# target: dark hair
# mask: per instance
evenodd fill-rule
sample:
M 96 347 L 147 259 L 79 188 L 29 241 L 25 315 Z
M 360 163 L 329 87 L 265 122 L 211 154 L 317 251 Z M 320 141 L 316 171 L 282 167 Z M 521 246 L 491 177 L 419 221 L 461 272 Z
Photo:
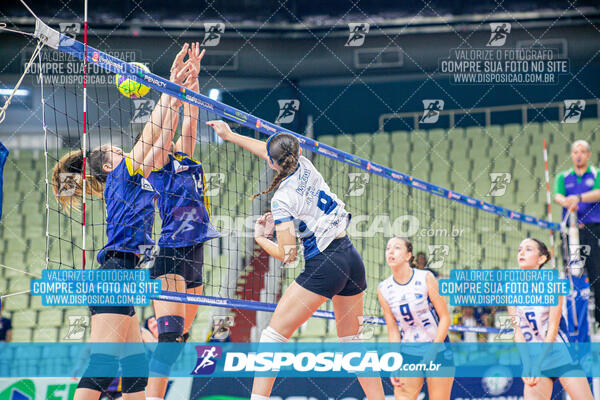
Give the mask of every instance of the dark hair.
M 414 268 L 415 266 L 414 262 L 415 258 L 413 254 L 413 245 L 411 241 L 408 238 L 395 236 L 394 238 L 403 241 L 404 244 L 407 250 L 407 252 L 411 252 L 411 257 L 408 262 L 410 266 Z
M 54 195 L 61 208 L 69 211 L 73 208 L 78 209 L 80 204 L 83 191 L 82 175 L 83 165 L 83 154 L 82 150 L 75 150 L 66 154 L 57 162 L 52 171 L 52 187 Z M 100 145 L 89 153 L 86 160 L 87 164 L 86 171 L 86 190 L 88 195 L 94 195 L 102 199 L 107 175 L 103 168 L 106 158 L 106 148 Z
M 267 152 L 271 161 L 276 164 L 281 168 L 273 179 L 269 187 L 264 191 L 251 196 L 252 200 L 260 195 L 269 193 L 277 188 L 281 181 L 293 173 L 298 165 L 299 151 L 299 141 L 295 136 L 285 133 L 278 133 L 278 134 L 271 136 L 267 142 Z
M 537 245 L 540 255 L 546 256 L 546 260 L 540 265 L 540 268 L 550 260 L 550 253 L 545 243 L 535 238 L 530 237 L 525 239 L 526 240 L 530 240 L 534 241 Z

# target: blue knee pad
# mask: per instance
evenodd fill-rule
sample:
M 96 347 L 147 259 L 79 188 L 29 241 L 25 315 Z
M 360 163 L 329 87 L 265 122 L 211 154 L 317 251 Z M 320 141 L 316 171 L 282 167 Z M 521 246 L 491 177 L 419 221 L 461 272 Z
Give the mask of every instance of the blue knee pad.
M 184 318 L 177 316 L 160 317 L 157 321 L 159 334 L 158 339 L 159 342 L 152 356 L 150 363 L 150 370 L 154 375 L 163 376 L 168 376 L 171 368 L 183 350 L 185 340 L 183 336 L 184 322 Z
M 120 360 L 123 377 L 121 382 L 122 392 L 125 393 L 134 393 L 144 391 L 147 385 L 149 372 L 148 361 L 144 353 L 138 353 L 124 358 Z
M 119 367 L 119 363 L 117 357 L 112 355 L 97 353 L 90 355 L 90 359 L 89 364 L 78 385 L 78 388 L 84 388 L 102 392 L 108 388 L 118 373 Z

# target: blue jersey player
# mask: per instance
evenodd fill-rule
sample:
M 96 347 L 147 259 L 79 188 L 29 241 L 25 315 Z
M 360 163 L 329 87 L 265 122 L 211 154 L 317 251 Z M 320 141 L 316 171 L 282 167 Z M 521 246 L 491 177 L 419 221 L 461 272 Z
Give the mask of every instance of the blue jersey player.
M 173 123 L 181 102 L 175 98 L 163 94 L 130 153 L 125 154 L 122 149 L 109 145 L 102 145 L 92 150 L 87 158 L 86 176 L 88 193 L 104 199 L 106 210 L 106 226 L 107 242 L 97 256 L 102 269 L 132 269 L 136 267 L 144 250 L 154 244 L 151 236 L 154 217 L 154 188 L 147 179 L 153 169 L 162 168 L 167 161 L 169 145 L 173 139 Z M 133 306 L 92 306 L 90 342 L 140 342 L 140 348 L 129 345 L 126 354 L 116 351 L 102 351 L 92 352 L 89 364 L 76 390 L 75 399 L 97 399 L 113 380 L 114 376 L 98 377 L 98 371 L 115 374 L 119 367 L 123 373 L 122 388 L 125 399 L 144 399 L 148 373 L 137 374 L 148 366 L 141 341 L 139 326 Z M 53 192 L 63 209 L 77 208 L 83 192 L 81 175 L 83 167 L 83 154 L 81 150 L 68 153 L 59 160 L 52 172 Z M 170 79 L 177 84 L 186 84 L 195 73 L 192 63 L 181 63 L 187 51 L 185 47 L 176 57 Z

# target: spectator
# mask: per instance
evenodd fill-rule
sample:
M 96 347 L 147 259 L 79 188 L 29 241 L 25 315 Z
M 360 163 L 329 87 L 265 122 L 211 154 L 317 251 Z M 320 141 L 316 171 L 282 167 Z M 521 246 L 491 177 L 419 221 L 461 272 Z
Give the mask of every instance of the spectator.
M 588 142 L 581 140 L 576 140 L 571 147 L 571 157 L 573 164 L 573 168 L 559 173 L 555 180 L 555 194 L 554 201 L 563 208 L 563 220 L 568 210 L 576 211 L 579 230 L 579 237 L 580 245 L 589 246 L 590 251 L 584 264 L 595 300 L 595 316 L 596 324 L 600 325 L 600 247 L 598 241 L 600 234 L 600 176 L 596 167 L 589 165 L 589 159 L 591 155 L 591 148 Z
M 474 309 L 471 307 L 463 307 L 462 320 L 462 325 L 466 327 L 476 327 L 478 324 L 476 319 L 474 315 Z M 477 342 L 478 340 L 476 332 L 463 332 L 463 342 Z
M 12 324 L 11 319 L 3 317 L 0 313 L 0 341 L 9 342 L 12 340 Z
M 438 273 L 430 268 L 427 267 L 428 261 L 425 253 L 423 252 L 418 252 L 416 258 L 415 263 L 416 261 L 416 268 L 430 271 L 436 277 L 438 277 Z

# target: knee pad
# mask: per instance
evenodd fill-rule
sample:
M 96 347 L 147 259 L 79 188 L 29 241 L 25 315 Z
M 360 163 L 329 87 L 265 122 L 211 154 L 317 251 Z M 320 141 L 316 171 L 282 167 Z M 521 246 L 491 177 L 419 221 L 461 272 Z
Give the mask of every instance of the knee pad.
M 103 392 L 107 390 L 112 382 L 116 378 L 110 377 L 95 377 L 97 378 L 89 377 L 82 377 L 79 382 L 77 388 L 91 389 L 96 391 Z
M 144 353 L 138 353 L 125 357 L 120 360 L 121 369 L 123 378 L 130 377 L 148 377 L 149 372 L 148 369 L 148 361 Z
M 82 377 L 94 378 L 101 377 L 112 379 L 118 375 L 119 369 L 119 364 L 117 356 L 107 354 L 99 353 L 94 353 L 90 355 L 89 365 L 86 370 L 83 374 Z
M 190 334 L 191 333 L 187 332 L 182 335 L 183 342 L 187 342 L 189 340 Z
M 179 316 L 173 316 L 165 316 L 157 318 L 157 328 L 159 335 L 159 342 L 160 340 L 160 334 L 165 333 L 177 333 L 177 336 L 181 336 L 183 334 L 184 326 L 184 318 Z
M 144 391 L 147 385 L 148 379 L 145 375 L 144 377 L 122 377 L 122 393 L 134 393 Z
M 153 374 L 157 374 L 160 376 L 168 376 L 171 368 L 183 350 L 184 344 L 184 339 L 182 335 L 178 333 L 173 332 L 171 333 L 159 333 L 159 342 L 156 347 L 150 362 L 150 370 Z
M 288 339 L 279 333 L 269 326 L 263 330 L 260 338 L 260 342 L 271 343 L 285 343 L 289 340 Z

